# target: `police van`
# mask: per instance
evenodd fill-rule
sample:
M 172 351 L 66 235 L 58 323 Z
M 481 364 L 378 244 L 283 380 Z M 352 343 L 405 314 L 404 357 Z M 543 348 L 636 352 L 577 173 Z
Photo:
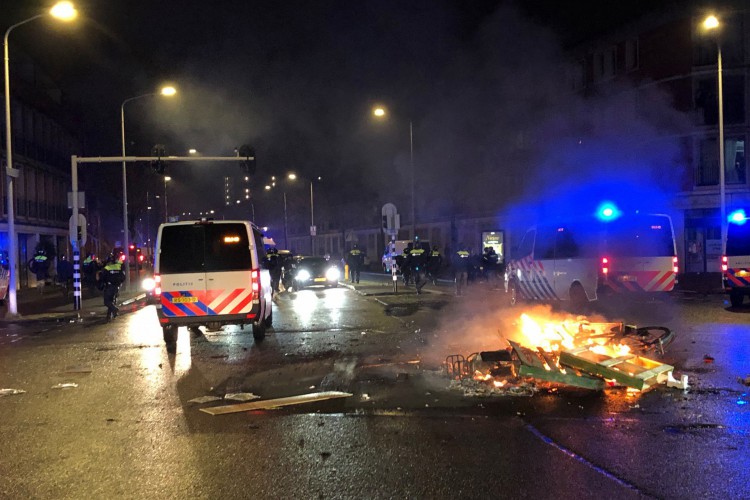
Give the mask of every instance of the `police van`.
M 732 307 L 738 307 L 742 305 L 745 296 L 750 295 L 750 223 L 743 209 L 730 214 L 727 230 L 726 251 L 722 258 L 722 272 L 724 289 L 729 295 Z
M 589 300 L 608 297 L 661 295 L 674 289 L 677 281 L 678 266 L 673 228 L 668 215 L 618 215 L 605 211 L 610 216 L 600 219 L 596 217 L 570 218 L 532 227 L 525 234 L 518 249 L 508 264 L 505 277 L 506 287 L 512 305 L 521 300 L 554 301 L 569 301 L 574 309 L 582 309 Z
M 157 236 L 154 277 L 156 283 L 155 294 L 158 299 L 157 311 L 167 349 L 175 349 L 178 328 L 182 325 L 193 329 L 202 326 L 214 331 L 225 325 L 251 325 L 255 342 L 261 342 L 272 323 L 272 291 L 269 271 L 263 268 L 265 254 L 262 232 L 248 221 L 203 220 L 160 224 Z

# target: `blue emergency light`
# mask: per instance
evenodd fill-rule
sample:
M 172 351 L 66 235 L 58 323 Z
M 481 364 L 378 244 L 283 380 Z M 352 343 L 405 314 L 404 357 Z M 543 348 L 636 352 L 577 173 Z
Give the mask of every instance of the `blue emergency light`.
M 744 225 L 747 221 L 747 217 L 745 212 L 742 208 L 731 213 L 728 218 L 728 222 L 740 225 Z
M 600 204 L 598 208 L 596 213 L 596 217 L 600 220 L 604 222 L 608 222 L 616 219 L 622 215 L 622 213 L 614 203 L 606 201 Z

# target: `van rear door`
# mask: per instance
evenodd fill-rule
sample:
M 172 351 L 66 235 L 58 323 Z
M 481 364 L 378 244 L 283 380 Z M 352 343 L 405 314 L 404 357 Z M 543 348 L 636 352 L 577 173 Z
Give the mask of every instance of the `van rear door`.
M 639 215 L 637 216 L 626 216 L 607 224 L 606 252 L 609 268 L 607 281 L 610 288 L 616 292 L 664 292 L 673 290 L 676 283 L 675 260 L 677 256 L 671 219 L 665 215 Z
M 254 293 L 252 287 L 252 272 L 253 268 L 250 232 L 250 226 L 242 222 L 217 222 L 205 226 L 205 264 L 206 290 L 205 294 L 206 314 L 211 315 L 221 315 L 250 313 L 254 302 L 259 304 L 259 294 Z
M 160 237 L 158 261 L 158 269 L 161 279 L 161 297 L 162 315 L 170 317 L 203 316 L 207 315 L 207 308 L 205 300 L 206 290 L 206 275 L 204 266 L 205 248 L 205 237 L 204 226 L 200 224 L 176 224 L 162 226 Z

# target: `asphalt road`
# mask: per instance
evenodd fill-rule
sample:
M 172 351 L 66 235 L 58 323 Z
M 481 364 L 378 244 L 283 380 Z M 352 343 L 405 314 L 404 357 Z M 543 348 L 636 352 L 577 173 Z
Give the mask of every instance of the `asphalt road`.
M 520 396 L 479 396 L 449 381 L 440 368 L 446 356 L 499 348 L 522 310 L 505 308 L 501 294 L 477 286 L 467 297 L 453 297 L 447 285 L 418 296 L 405 288 L 396 294 L 371 279 L 356 291 L 344 287 L 283 293 L 275 300 L 274 327 L 263 344 L 255 345 L 249 332 L 233 328 L 196 336 L 180 329 L 177 354 L 166 354 L 153 305 L 140 308 L 107 325 L 96 315 L 79 322 L 44 322 L 0 325 L 0 389 L 17 388 L 26 393 L 0 396 L 0 496 L 4 498 L 281 498 L 483 498 L 512 496 L 546 498 L 747 498 L 750 419 L 746 386 L 740 380 L 750 374 L 750 307 L 731 310 L 721 296 L 676 297 L 671 303 L 622 308 L 615 313 L 630 323 L 658 322 L 678 333 L 663 360 L 689 376 L 689 391 L 662 387 L 637 395 L 618 389 L 601 392 L 561 389 Z M 266 400 L 322 391 L 345 391 L 353 396 L 328 401 L 213 416 L 200 410 L 231 402 L 191 403 L 197 397 L 250 392 Z M 527 306 L 523 312 L 554 314 L 547 309 Z

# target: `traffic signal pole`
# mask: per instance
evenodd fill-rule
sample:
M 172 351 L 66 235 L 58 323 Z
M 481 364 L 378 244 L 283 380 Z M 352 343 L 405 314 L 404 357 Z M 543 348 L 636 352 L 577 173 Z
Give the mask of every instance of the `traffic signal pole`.
M 72 206 L 72 218 L 75 222 L 72 226 L 70 240 L 74 254 L 74 310 L 79 311 L 81 307 L 81 290 L 80 259 L 81 243 L 77 223 L 79 219 L 78 188 L 78 165 L 84 163 L 119 163 L 123 165 L 127 163 L 164 161 L 175 162 L 232 162 L 247 163 L 256 161 L 254 156 L 212 157 L 180 156 L 169 156 L 165 157 L 153 156 L 144 157 L 130 156 L 88 157 L 79 157 L 74 154 L 71 158 Z M 125 274 L 129 279 L 129 253 L 125 263 Z M 128 253 L 130 248 L 124 247 Z M 126 284 L 126 290 L 130 289 Z M 125 231 L 129 230 L 126 225 Z

